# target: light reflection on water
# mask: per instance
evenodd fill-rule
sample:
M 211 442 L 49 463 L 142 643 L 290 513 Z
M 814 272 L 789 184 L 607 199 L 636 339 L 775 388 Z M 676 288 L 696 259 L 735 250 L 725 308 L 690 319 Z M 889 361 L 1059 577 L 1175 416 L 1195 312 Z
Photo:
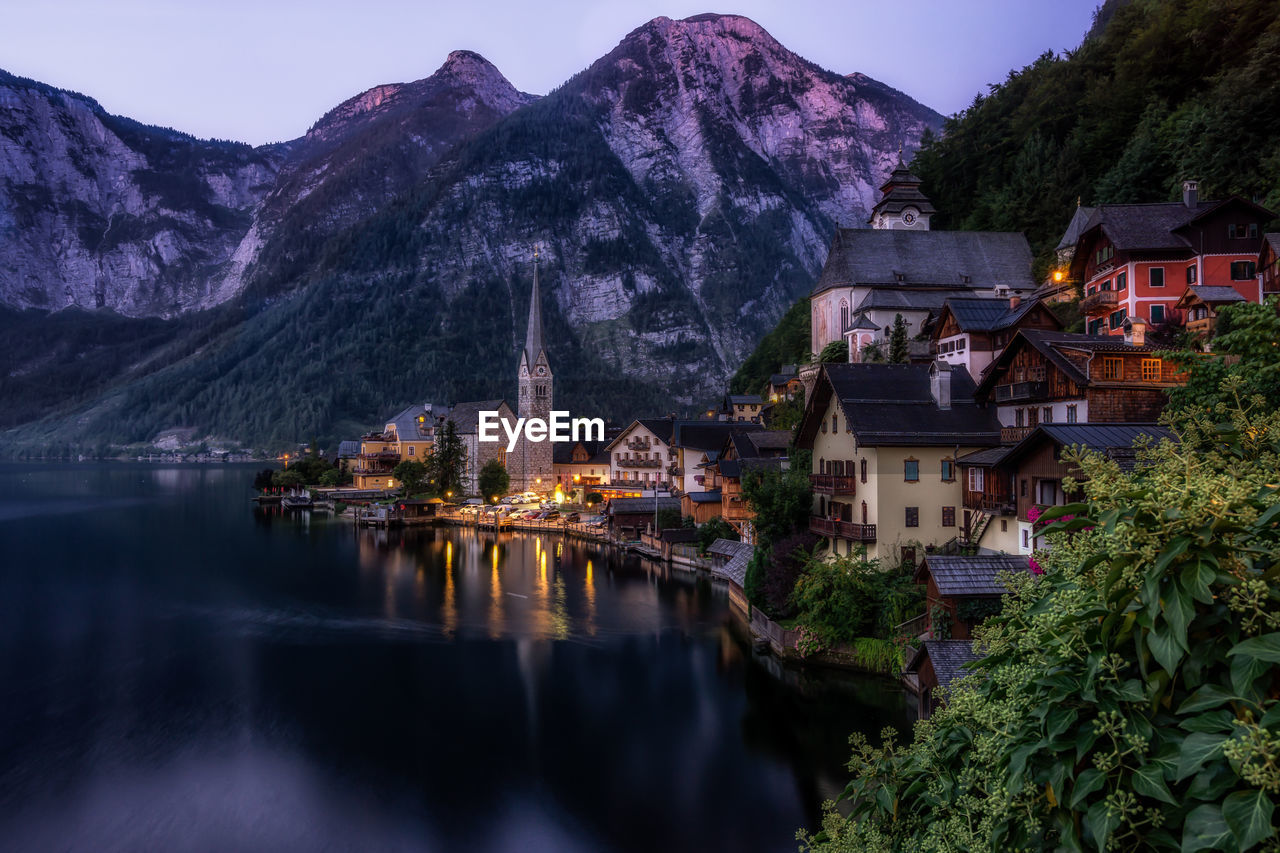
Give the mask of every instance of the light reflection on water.
M 357 531 L 344 522 L 288 517 L 277 509 L 255 513 L 248 502 L 251 467 L 0 466 L 0 777 L 0 848 L 85 850 L 370 849 L 437 850 L 790 850 L 795 829 L 816 819 L 821 800 L 842 788 L 847 735 L 905 721 L 903 697 L 882 681 L 769 670 L 725 630 L 726 595 L 709 584 L 557 538 L 466 530 Z M 66 504 L 68 513 L 20 513 L 22 507 Z

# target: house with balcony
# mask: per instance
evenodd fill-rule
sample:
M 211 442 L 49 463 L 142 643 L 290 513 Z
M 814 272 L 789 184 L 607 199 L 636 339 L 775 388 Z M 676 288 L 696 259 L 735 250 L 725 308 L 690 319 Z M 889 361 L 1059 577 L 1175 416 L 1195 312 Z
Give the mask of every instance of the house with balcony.
M 932 349 L 936 358 L 957 367 L 964 367 L 975 382 L 1021 328 L 1061 330 L 1062 324 L 1041 300 L 1013 296 L 1006 299 L 963 297 L 948 298 L 943 303 L 938 316 L 932 327 Z
M 1001 464 L 1012 448 L 1009 444 L 975 451 L 959 456 L 957 462 L 963 487 L 961 524 L 959 538 L 962 543 L 975 547 L 983 554 L 1018 553 L 1018 534 L 1014 478 Z
M 432 404 L 419 404 L 407 407 L 386 421 L 382 429 L 363 435 L 349 462 L 354 488 L 359 489 L 397 489 L 400 485 L 390 474 L 401 461 L 413 459 L 423 460 L 430 454 L 435 438 L 436 418 Z M 349 456 L 353 444 L 345 441 L 341 449 Z
M 676 465 L 678 453 L 671 443 L 677 421 L 673 418 L 645 418 L 634 420 L 606 445 L 606 451 L 609 455 L 609 491 L 616 496 L 634 495 L 638 497 L 645 491 L 657 490 L 669 494 L 672 482 L 669 470 Z
M 736 529 L 744 541 L 754 541 L 753 525 L 756 514 L 742 494 L 742 477 L 750 471 L 789 470 L 788 450 L 791 440 L 791 431 L 735 429 L 728 436 L 716 456 L 702 467 L 707 488 L 717 490 L 720 495 L 719 515 Z
M 956 459 L 966 453 L 1000 444 L 1000 426 L 993 409 L 978 406 L 973 400 L 974 384 L 969 374 L 940 361 L 930 365 L 862 364 L 823 364 L 797 433 L 796 447 L 812 451 L 814 503 L 809 529 L 824 538 L 832 554 L 847 555 L 865 549 L 867 555 L 890 563 L 915 562 L 928 546 L 938 546 L 958 537 L 962 489 Z
M 1000 423 L 1002 444 L 1016 444 L 1041 423 L 1154 422 L 1167 403 L 1167 389 L 1183 381 L 1144 339 L 1143 322 L 1130 323 L 1130 339 L 1029 329 L 1020 330 L 990 367 L 974 392 L 979 405 L 995 408 Z
M 579 441 L 570 442 L 557 442 L 553 444 L 553 462 L 555 481 L 566 495 L 578 490 L 594 490 L 609 484 L 610 456 L 607 450 L 607 441 Z
M 743 395 L 727 394 L 723 400 L 718 418 L 721 421 L 737 423 L 760 423 L 766 403 L 764 399 L 758 395 Z
M 1013 510 L 1017 526 L 1016 548 L 1009 551 L 1027 556 L 1045 543 L 1036 534 L 1036 517 L 1045 509 L 1071 502 L 1079 496 L 1065 492 L 1063 483 L 1068 477 L 1078 483 L 1084 479 L 1079 469 L 1063 460 L 1063 453 L 1072 447 L 1095 451 L 1114 461 L 1124 470 L 1132 469 L 1137 462 L 1137 448 L 1145 444 L 1155 444 L 1165 439 L 1177 442 L 1177 434 L 1154 423 L 1116 423 L 1054 424 L 1040 425 L 1014 447 L 1009 450 L 997 466 L 1007 475 L 1013 494 Z
M 676 456 L 667 470 L 673 492 L 684 494 L 708 491 L 713 486 L 707 481 L 705 466 L 715 460 L 731 435 L 745 435 L 766 430 L 758 423 L 752 422 L 702 421 L 676 421 L 673 426 L 671 444 Z
M 1275 213 L 1237 196 L 1218 201 L 1199 201 L 1196 181 L 1185 181 L 1182 202 L 1095 206 L 1080 231 L 1070 265 L 1070 278 L 1082 283 L 1081 308 L 1089 334 L 1119 336 L 1126 318 L 1140 318 L 1154 327 L 1179 318 L 1172 312 L 1190 286 L 1230 287 L 1247 301 L 1260 302 L 1262 290 L 1257 271 L 1264 227 L 1275 218 Z
M 1224 306 L 1245 301 L 1244 297 L 1233 287 L 1204 285 L 1202 286 L 1189 286 L 1184 293 L 1175 304 L 1175 308 L 1184 319 L 1186 331 L 1197 336 L 1198 340 L 1206 344 L 1213 338 L 1217 320 L 1217 311 Z

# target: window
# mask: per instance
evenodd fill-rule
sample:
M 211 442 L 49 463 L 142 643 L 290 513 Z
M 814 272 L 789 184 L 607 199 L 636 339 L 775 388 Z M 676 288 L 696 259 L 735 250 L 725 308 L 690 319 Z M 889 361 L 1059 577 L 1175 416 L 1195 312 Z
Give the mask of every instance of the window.
M 411 445 L 408 448 L 408 455 L 410 456 L 414 456 L 415 454 L 415 446 Z
M 1256 274 L 1256 263 L 1253 261 L 1237 261 L 1231 263 L 1231 279 L 1234 281 L 1241 281 L 1250 280 L 1254 278 Z
M 1127 289 L 1127 272 L 1120 272 L 1116 278 L 1116 291 L 1122 291 Z
M 1078 423 L 1078 408 L 1077 404 L 1071 404 L 1066 407 L 1067 423 Z
M 1020 497 L 1027 497 L 1028 481 L 1025 479 L 1020 479 Z
M 1256 238 L 1258 235 L 1258 227 L 1257 223 L 1241 223 L 1239 224 L 1228 224 L 1228 238 L 1233 239 L 1239 239 Z
M 1002 518 L 1000 522 L 1001 528 L 1001 532 L 1007 532 L 1007 520 Z
M 1112 290 L 1112 280 L 1108 279 L 1100 285 L 1099 290 L 1103 292 L 1108 292 Z
M 1052 407 L 1043 407 L 1042 410 L 1041 423 L 1053 423 L 1052 411 Z
M 867 461 L 865 458 L 860 461 L 860 469 L 861 481 L 863 484 L 867 483 Z
M 832 419 L 832 424 L 831 429 L 833 434 L 838 433 L 838 415 L 833 412 Z
M 1115 254 L 1115 249 L 1111 246 L 1105 246 L 1097 251 L 1095 255 L 1095 263 L 1100 265 L 1110 260 Z
M 1025 527 L 1022 531 L 1022 547 L 1026 548 L 1030 548 L 1029 537 L 1029 532 Z
M 1149 269 L 1149 285 L 1154 288 L 1159 287 L 1164 287 L 1165 284 L 1164 267 L 1153 267 Z
M 969 491 L 978 492 L 984 491 L 985 469 L 976 467 L 968 469 L 968 487 Z
M 943 459 L 941 462 L 941 478 L 943 482 L 955 482 L 955 462 L 950 459 Z
M 1118 380 L 1123 378 L 1123 360 L 1119 358 L 1103 358 L 1103 367 L 1102 378 L 1106 380 Z
M 1198 277 L 1198 273 L 1196 265 L 1192 264 L 1186 268 L 1186 283 L 1189 285 L 1196 284 Z
M 1144 381 L 1160 381 L 1162 369 L 1162 360 L 1158 358 L 1152 359 L 1142 359 L 1142 377 Z
M 1098 335 L 1103 332 L 1105 324 L 1105 320 L 1099 318 L 1090 320 L 1087 325 L 1087 334 L 1092 335 Z
M 908 459 L 904 461 L 904 480 L 908 482 L 919 482 L 919 461 L 915 459 Z
M 918 507 L 905 507 L 905 527 L 919 527 L 919 511 Z
M 944 506 L 942 509 L 942 527 L 956 527 L 955 510 L 955 506 Z
M 1122 327 L 1124 322 L 1127 318 L 1127 312 L 1124 308 L 1109 314 L 1109 327 L 1114 330 Z
M 1153 304 L 1150 309 L 1150 317 L 1152 324 L 1157 324 L 1165 322 L 1165 306 L 1158 304 Z
M 826 420 L 824 419 L 821 424 L 821 433 L 826 434 L 828 429 Z M 741 420 L 740 416 L 737 420 Z
M 1015 410 L 1015 427 L 1024 427 L 1024 410 L 1020 408 Z

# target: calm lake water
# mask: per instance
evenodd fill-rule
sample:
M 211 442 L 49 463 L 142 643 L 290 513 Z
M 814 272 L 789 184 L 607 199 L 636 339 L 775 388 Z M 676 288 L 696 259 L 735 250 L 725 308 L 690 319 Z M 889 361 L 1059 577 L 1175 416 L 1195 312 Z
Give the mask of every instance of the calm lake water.
M 621 851 L 791 850 L 796 828 L 813 825 L 822 801 L 843 788 L 848 734 L 907 723 L 904 695 L 885 679 L 787 672 L 753 655 L 726 629 L 727 596 L 721 587 L 556 537 L 450 529 L 358 533 L 350 524 L 254 511 L 251 466 L 0 465 L 0 847 L 16 850 L 314 850 Z

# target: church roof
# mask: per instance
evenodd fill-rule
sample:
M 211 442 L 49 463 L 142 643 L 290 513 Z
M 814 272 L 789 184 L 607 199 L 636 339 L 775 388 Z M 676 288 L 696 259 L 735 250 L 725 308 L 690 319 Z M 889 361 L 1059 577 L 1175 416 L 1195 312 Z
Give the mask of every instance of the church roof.
M 525 361 L 530 367 L 535 364 L 539 356 L 544 354 L 541 314 L 540 307 L 540 294 L 537 256 L 535 254 L 534 267 L 534 272 L 524 356 Z
M 837 231 L 826 263 L 812 292 L 816 295 L 834 287 L 889 285 L 901 288 L 988 289 L 999 286 L 1030 292 L 1037 286 L 1032 271 L 1032 253 L 1024 235 L 1016 232 L 975 232 L 854 229 L 842 228 Z
M 448 411 L 446 419 L 454 422 L 457 433 L 462 434 L 478 433 L 478 419 L 480 411 L 496 411 L 506 404 L 502 399 L 492 400 L 456 403 Z

